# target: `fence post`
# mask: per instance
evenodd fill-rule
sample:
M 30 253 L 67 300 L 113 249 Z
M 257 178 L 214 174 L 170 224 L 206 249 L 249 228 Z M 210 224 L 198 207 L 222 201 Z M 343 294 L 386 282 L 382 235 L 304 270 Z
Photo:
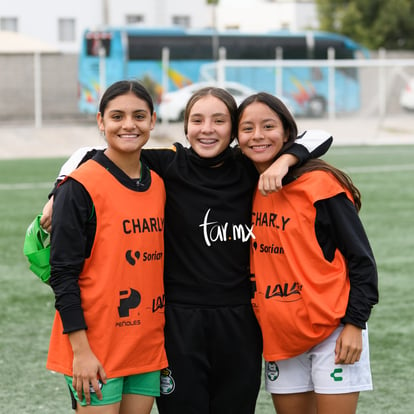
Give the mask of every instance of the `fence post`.
M 162 99 L 167 92 L 168 94 L 169 86 L 169 77 L 168 75 L 169 67 L 170 51 L 168 47 L 163 47 L 162 50 Z M 164 125 L 168 124 L 168 119 L 165 118 L 161 118 L 161 123 Z
M 106 88 L 106 64 L 105 60 L 106 56 L 106 52 L 104 47 L 99 48 L 99 102 Z
M 276 68 L 275 72 L 276 76 L 275 83 L 275 95 L 279 97 L 280 99 L 283 95 L 283 84 L 282 79 L 283 73 L 283 69 L 279 63 L 283 58 L 283 48 L 279 47 L 277 47 L 275 52 L 276 58 L 276 63 L 275 61 Z
M 329 47 L 328 50 L 328 64 L 329 62 L 328 71 L 328 115 L 330 119 L 334 119 L 336 114 L 335 115 L 336 110 L 335 81 L 335 68 L 334 64 L 335 60 L 335 52 L 334 48 Z
M 42 94 L 41 67 L 41 63 L 40 52 L 34 52 L 33 56 L 34 66 L 34 103 L 35 125 L 36 128 L 42 128 Z
M 379 102 L 379 113 L 380 117 L 385 116 L 386 110 L 386 88 L 385 69 L 384 65 L 381 63 L 378 65 L 378 90 L 379 98 L 378 96 Z M 378 57 L 380 62 L 382 62 L 386 57 L 386 51 L 384 48 L 380 48 L 378 52 Z
M 226 49 L 222 46 L 219 50 L 219 58 L 217 62 L 218 66 L 217 67 L 217 75 L 216 79 L 219 87 L 224 87 L 224 85 L 226 78 Z

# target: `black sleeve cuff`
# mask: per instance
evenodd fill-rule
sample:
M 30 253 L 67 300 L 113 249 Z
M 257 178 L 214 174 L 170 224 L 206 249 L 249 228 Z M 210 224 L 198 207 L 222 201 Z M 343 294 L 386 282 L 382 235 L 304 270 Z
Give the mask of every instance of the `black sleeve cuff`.
M 341 319 L 341 323 L 346 324 L 351 324 L 358 327 L 362 329 L 366 329 L 366 322 L 361 321 L 357 321 L 353 320 L 345 315 L 344 318 Z
M 83 312 L 81 308 L 77 309 L 72 309 L 63 311 L 59 311 L 63 326 L 63 333 L 66 334 L 76 331 L 81 330 L 86 330 L 87 326 L 85 321 Z

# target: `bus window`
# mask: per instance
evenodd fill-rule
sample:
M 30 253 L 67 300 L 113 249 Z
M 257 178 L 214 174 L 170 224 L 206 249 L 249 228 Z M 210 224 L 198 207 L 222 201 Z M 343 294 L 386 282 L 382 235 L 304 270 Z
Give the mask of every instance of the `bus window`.
M 168 42 L 170 49 L 170 58 L 180 60 L 207 60 L 211 61 L 213 56 L 213 38 L 210 36 L 192 36 L 190 35 L 183 38 L 176 39 L 172 39 Z
M 105 56 L 110 56 L 111 48 L 111 35 L 101 35 L 100 33 L 91 35 L 86 38 L 86 56 L 99 56 L 100 48 L 104 48 L 105 52 Z
M 242 36 L 238 35 L 234 36 L 227 36 L 225 35 L 220 37 L 220 46 L 226 48 L 226 59 L 237 59 L 246 60 L 254 59 L 258 60 L 267 59 L 275 59 L 276 55 L 276 48 L 280 47 L 283 51 L 283 59 L 303 59 L 306 54 L 306 41 L 304 37 L 296 37 L 268 36 L 260 35 L 256 37 L 248 36 Z
M 162 55 L 162 49 L 165 47 L 169 49 L 170 59 L 179 60 L 189 60 L 193 59 L 208 60 L 212 60 L 212 38 L 208 36 L 156 36 L 144 38 L 142 36 L 130 35 L 128 39 L 129 60 L 160 60 Z
M 149 37 L 144 40 L 142 36 L 138 36 L 133 34 L 128 36 L 128 58 L 130 61 L 141 60 L 160 60 L 162 51 L 162 45 L 158 37 Z
M 354 50 L 346 46 L 343 41 L 334 39 L 325 38 L 316 40 L 315 54 L 315 59 L 328 59 L 328 49 L 333 48 L 335 52 L 335 59 L 354 59 Z

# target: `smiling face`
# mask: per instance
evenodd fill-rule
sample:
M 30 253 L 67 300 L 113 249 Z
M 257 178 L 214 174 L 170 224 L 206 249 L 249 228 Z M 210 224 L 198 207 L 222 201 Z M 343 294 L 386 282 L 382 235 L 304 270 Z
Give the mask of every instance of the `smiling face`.
M 150 137 L 150 132 L 154 127 L 156 118 L 155 113 L 151 114 L 150 108 L 145 100 L 139 98 L 132 92 L 117 96 L 108 102 L 103 113 L 99 112 L 97 116 L 97 120 L 99 128 L 105 135 L 108 145 L 108 149 L 109 153 L 139 153 Z
M 247 157 L 253 161 L 259 172 L 263 172 L 271 165 L 282 148 L 284 143 L 288 141 L 288 137 L 281 120 L 277 113 L 270 109 L 268 105 L 255 101 L 245 107 L 239 120 L 238 129 L 238 139 L 241 150 Z
M 223 152 L 229 145 L 232 137 L 232 122 L 229 110 L 223 101 L 212 95 L 206 95 L 195 102 L 191 108 L 188 116 L 187 131 L 187 138 L 192 148 L 200 157 L 207 158 L 211 158 L 216 156 Z

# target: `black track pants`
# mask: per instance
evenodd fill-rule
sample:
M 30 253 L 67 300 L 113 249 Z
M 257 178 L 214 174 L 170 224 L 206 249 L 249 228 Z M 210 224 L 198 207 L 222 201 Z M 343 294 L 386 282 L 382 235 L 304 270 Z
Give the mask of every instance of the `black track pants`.
M 165 309 L 166 313 L 166 350 L 170 367 L 161 374 L 161 397 L 157 399 L 159 414 L 250 414 L 254 413 L 261 380 L 262 352 L 262 341 L 259 327 L 250 304 L 230 307 L 202 308 L 168 304 Z

